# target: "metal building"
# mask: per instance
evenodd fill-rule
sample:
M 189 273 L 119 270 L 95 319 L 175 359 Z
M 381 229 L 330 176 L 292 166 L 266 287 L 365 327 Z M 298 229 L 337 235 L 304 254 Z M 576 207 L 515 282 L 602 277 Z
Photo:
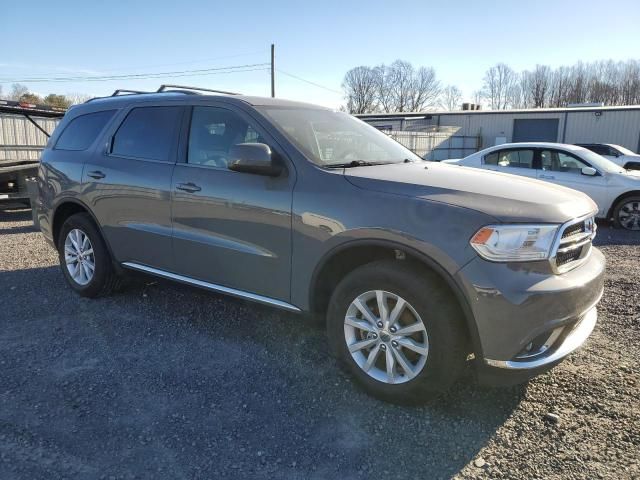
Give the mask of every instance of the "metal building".
M 412 135 L 413 145 L 420 145 L 421 138 L 424 145 L 434 145 L 433 137 L 437 135 L 442 139 L 431 148 L 413 149 L 422 156 L 434 160 L 463 157 L 481 149 L 501 143 L 525 141 L 543 141 L 567 143 L 605 143 L 618 144 L 636 152 L 640 152 L 640 106 L 618 106 L 614 107 L 585 107 L 515 110 L 473 110 L 448 112 L 390 113 L 356 115 L 361 119 L 386 132 L 410 148 L 403 138 Z M 449 131 L 449 135 L 441 134 Z M 403 132 L 416 132 L 411 134 Z

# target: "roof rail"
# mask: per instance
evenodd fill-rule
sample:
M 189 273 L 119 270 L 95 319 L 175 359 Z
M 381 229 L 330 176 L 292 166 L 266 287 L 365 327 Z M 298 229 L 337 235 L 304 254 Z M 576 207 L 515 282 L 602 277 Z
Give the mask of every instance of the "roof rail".
M 88 103 L 97 99 L 119 96 L 122 94 L 128 95 L 133 94 L 169 93 L 196 94 L 199 91 L 217 93 L 229 95 L 241 95 L 240 93 L 211 89 L 187 86 L 168 84 L 162 84 L 155 92 L 124 89 L 116 89 L 110 96 L 104 97 L 95 97 L 88 100 L 84 103 Z M 178 89 L 176 90 L 168 90 L 170 89 Z
M 165 92 L 169 88 L 175 88 L 187 90 L 203 91 L 208 92 L 219 93 L 229 95 L 242 95 L 239 93 L 213 89 L 204 88 L 187 86 L 168 84 L 162 84 L 157 91 L 157 93 Z
M 130 94 L 143 94 L 150 93 L 152 92 L 134 90 L 126 89 L 118 89 L 113 92 L 111 96 L 117 96 L 121 94 L 121 93 Z

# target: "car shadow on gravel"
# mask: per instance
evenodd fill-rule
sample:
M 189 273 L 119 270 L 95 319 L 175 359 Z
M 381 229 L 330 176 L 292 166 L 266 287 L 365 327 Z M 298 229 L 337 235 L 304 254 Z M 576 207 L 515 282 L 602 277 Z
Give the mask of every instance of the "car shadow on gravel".
M 371 478 L 391 475 L 395 478 L 451 478 L 470 462 L 515 410 L 524 394 L 524 388 L 490 389 L 477 387 L 465 379 L 440 400 L 421 407 L 402 407 L 375 400 L 359 390 L 328 355 L 324 330 L 303 317 L 144 276 L 134 278 L 121 293 L 95 300 L 83 299 L 69 291 L 57 266 L 0 273 L 0 296 L 5 318 L 0 336 L 0 406 L 0 449 L 12 470 L 30 478 L 63 476 L 100 477 L 134 475 L 158 478 L 203 476 L 207 478 Z

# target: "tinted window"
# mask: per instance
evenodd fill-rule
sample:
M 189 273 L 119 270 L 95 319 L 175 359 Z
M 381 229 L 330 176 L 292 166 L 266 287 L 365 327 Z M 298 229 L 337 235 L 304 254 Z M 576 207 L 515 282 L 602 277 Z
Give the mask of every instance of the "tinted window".
M 221 168 L 227 168 L 230 148 L 234 145 L 241 143 L 266 143 L 253 127 L 237 114 L 227 109 L 212 107 L 194 107 L 191 121 L 187 162 L 191 164 L 195 164 Z
M 131 110 L 113 138 L 112 154 L 117 155 L 164 161 L 171 160 L 173 148 L 175 144 L 182 107 L 166 107 L 144 107 Z
M 54 149 L 79 151 L 87 149 L 94 141 L 115 112 L 114 110 L 108 110 L 79 116 L 72 120 L 67 126 L 60 136 Z
M 543 170 L 552 171 L 577 173 L 581 173 L 582 168 L 589 166 L 573 155 L 559 151 L 551 150 L 541 150 L 541 162 Z
M 534 154 L 533 150 L 527 149 L 521 149 L 519 150 L 504 150 L 492 152 L 484 157 L 484 163 L 488 165 L 495 165 L 503 167 L 533 168 L 533 160 Z
M 610 149 L 606 146 L 602 145 L 584 145 L 584 148 L 586 148 L 600 155 L 611 155 Z

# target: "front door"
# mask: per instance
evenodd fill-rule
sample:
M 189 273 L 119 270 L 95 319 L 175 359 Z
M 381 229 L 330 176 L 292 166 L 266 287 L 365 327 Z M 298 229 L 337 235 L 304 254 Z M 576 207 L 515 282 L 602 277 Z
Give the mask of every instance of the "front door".
M 183 107 L 158 105 L 133 108 L 124 115 L 124 119 L 109 139 L 108 147 L 102 146 L 103 152 L 84 165 L 83 173 L 84 193 L 118 262 L 132 262 L 163 269 L 172 269 L 170 197 L 172 175 L 175 162 L 180 121 L 184 111 Z
M 564 151 L 552 149 L 542 149 L 540 152 L 540 165 L 541 169 L 537 170 L 539 179 L 574 189 L 584 193 L 591 197 L 598 206 L 600 216 L 606 215 L 610 202 L 608 196 L 607 181 L 606 177 L 599 173 L 593 176 L 582 174 L 582 168 L 590 166 L 576 156 Z
M 172 212 L 173 222 L 175 273 L 211 283 L 288 302 L 290 293 L 291 245 L 291 205 L 295 173 L 269 135 L 245 113 L 220 106 L 195 106 L 192 110 L 184 158 L 176 165 L 172 185 Z M 268 177 L 255 174 L 235 172 L 228 169 L 229 150 L 232 145 L 248 142 L 267 143 L 285 165 L 284 173 L 277 177 Z

